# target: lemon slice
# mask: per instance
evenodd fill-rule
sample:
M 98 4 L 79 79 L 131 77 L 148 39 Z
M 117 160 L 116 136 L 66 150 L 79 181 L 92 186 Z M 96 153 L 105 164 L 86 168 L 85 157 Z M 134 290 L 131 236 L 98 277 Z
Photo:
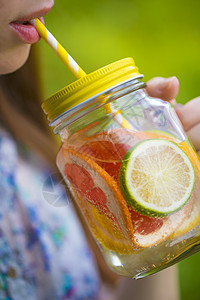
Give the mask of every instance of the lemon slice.
M 171 141 L 159 139 L 150 139 L 138 143 L 138 144 L 129 150 L 124 156 L 120 171 L 119 180 L 121 190 L 128 204 L 141 214 L 154 217 L 164 217 L 180 209 L 187 201 L 190 197 L 194 188 L 195 178 L 194 170 L 191 162 L 185 152 L 181 150 L 177 144 Z

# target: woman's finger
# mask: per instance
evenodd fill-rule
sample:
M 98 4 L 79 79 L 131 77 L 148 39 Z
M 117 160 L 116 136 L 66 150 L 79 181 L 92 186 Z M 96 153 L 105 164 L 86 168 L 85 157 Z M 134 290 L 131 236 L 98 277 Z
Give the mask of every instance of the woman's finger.
M 175 106 L 175 109 L 178 116 L 181 121 L 183 126 L 186 131 L 191 130 L 189 129 L 193 127 L 197 124 L 200 123 L 200 97 L 198 97 L 186 103 L 185 105 L 181 106 Z M 199 132 L 199 137 L 200 135 L 200 130 Z M 200 137 L 199 138 L 200 140 Z
M 199 123 L 193 127 L 188 131 L 187 130 L 187 134 L 190 139 L 196 150 L 196 151 L 200 151 L 200 123 Z
M 154 97 L 159 98 L 164 100 L 169 101 L 173 99 L 177 96 L 179 88 L 179 83 L 178 79 L 174 76 L 169 78 L 156 77 L 152 79 L 147 83 L 147 87 L 146 89 L 148 93 L 151 97 Z

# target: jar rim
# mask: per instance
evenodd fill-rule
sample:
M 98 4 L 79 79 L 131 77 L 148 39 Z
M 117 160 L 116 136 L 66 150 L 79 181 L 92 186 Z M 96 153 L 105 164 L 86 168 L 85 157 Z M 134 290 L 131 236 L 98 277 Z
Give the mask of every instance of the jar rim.
M 77 119 L 77 117 L 73 117 L 81 112 L 86 108 L 88 108 L 87 112 L 85 112 L 80 116 L 78 118 L 83 116 L 84 115 L 103 106 L 112 101 L 116 100 L 116 94 L 114 93 L 125 90 L 126 91 L 125 93 L 120 95 L 120 97 L 126 94 L 127 94 L 127 88 L 129 88 L 129 89 L 128 93 L 136 91 L 145 87 L 147 85 L 143 81 L 139 81 L 145 76 L 141 74 L 130 79 L 128 79 L 92 97 L 66 111 L 57 117 L 49 123 L 49 127 L 50 126 L 54 127 L 54 133 L 57 134 L 63 127 L 67 126 L 73 122 Z M 105 102 L 105 97 L 109 99 Z M 132 86 L 131 91 L 130 89 Z M 104 101 L 102 101 L 103 99 L 104 98 Z M 112 96 L 111 98 L 109 97 Z
M 133 59 L 131 58 L 127 58 L 117 61 L 95 71 L 79 79 L 67 86 L 62 89 L 44 101 L 42 105 L 42 108 L 47 116 L 48 120 L 51 122 L 63 113 L 83 102 L 86 100 L 91 98 L 116 85 L 139 75 L 141 75 L 138 70 Z

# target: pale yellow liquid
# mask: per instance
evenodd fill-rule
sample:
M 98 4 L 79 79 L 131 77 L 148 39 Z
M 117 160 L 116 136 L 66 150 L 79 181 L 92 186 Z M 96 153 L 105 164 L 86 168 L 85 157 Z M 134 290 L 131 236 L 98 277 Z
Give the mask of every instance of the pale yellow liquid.
M 144 247 L 138 248 L 133 247 L 129 253 L 123 253 L 123 251 L 118 251 L 119 247 L 116 245 L 116 252 L 112 243 L 110 248 L 108 243 L 104 243 L 107 238 L 106 233 L 106 229 L 109 234 L 109 226 L 105 226 L 103 229 L 103 235 L 99 229 L 99 224 L 92 213 L 96 209 L 90 208 L 93 206 L 79 196 L 73 185 L 67 180 L 67 184 L 69 185 L 73 195 L 86 219 L 91 231 L 95 237 L 103 253 L 108 264 L 113 271 L 123 276 L 138 278 L 143 277 L 156 272 L 175 263 L 180 260 L 198 251 L 199 251 L 200 231 L 200 160 L 193 150 L 191 146 L 187 146 L 187 141 L 179 144 L 182 149 L 189 157 L 195 169 L 195 185 L 191 203 L 189 210 L 183 211 L 185 210 L 185 206 L 180 210 L 179 215 L 184 214 L 181 223 L 173 233 L 159 242 L 159 243 L 147 248 Z M 60 154 L 61 160 L 58 159 L 58 165 L 64 176 L 63 168 L 63 164 L 62 148 Z M 97 162 L 102 159 L 95 158 L 89 155 L 89 159 Z M 76 149 L 79 148 L 80 141 L 76 141 Z M 127 240 L 122 238 L 121 243 L 127 244 Z M 67 149 L 69 145 L 64 145 L 63 149 Z M 114 229 L 110 229 L 110 234 L 112 235 Z M 113 236 L 113 240 L 115 240 L 117 236 Z M 110 161 L 110 163 L 115 163 L 115 161 Z

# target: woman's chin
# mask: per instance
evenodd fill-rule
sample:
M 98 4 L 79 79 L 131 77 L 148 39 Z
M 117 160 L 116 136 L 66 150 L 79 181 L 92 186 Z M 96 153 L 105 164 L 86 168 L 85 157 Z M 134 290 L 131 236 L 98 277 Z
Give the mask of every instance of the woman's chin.
M 11 50 L 6 52 L 6 54 L 1 54 L 0 52 L 0 75 L 2 75 L 12 73 L 14 72 L 23 66 L 27 59 L 28 58 L 31 46 L 32 45 L 27 44 L 23 44 Z

